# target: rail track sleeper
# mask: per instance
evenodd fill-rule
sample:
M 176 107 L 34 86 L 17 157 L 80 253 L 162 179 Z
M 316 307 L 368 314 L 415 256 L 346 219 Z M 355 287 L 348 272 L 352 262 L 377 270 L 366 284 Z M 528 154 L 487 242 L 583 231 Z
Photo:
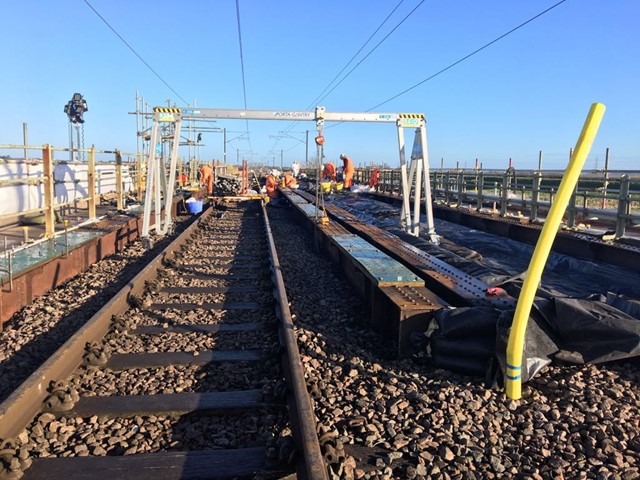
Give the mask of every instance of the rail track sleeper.
M 129 333 L 141 335 L 149 335 L 167 333 L 215 333 L 242 332 L 257 331 L 266 329 L 267 325 L 263 323 L 238 323 L 236 324 L 220 324 L 216 325 L 202 324 L 180 325 L 170 325 L 166 327 L 153 325 L 138 327 Z
M 206 212 L 190 231 L 148 265 L 118 296 L 118 304 L 100 317 L 101 330 L 87 342 L 105 341 L 113 355 L 103 354 L 96 343 L 89 346 L 91 368 L 75 370 L 79 360 L 70 357 L 64 370 L 54 378 L 69 379 L 85 393 L 84 397 L 58 388 L 51 393 L 60 399 L 60 409 L 40 409 L 40 418 L 31 398 L 20 398 L 29 411 L 0 418 L 0 433 L 15 431 L 24 442 L 24 433 L 38 437 L 38 446 L 30 452 L 36 457 L 58 457 L 38 460 L 34 469 L 21 465 L 29 479 L 41 476 L 67 478 L 277 478 L 297 472 L 299 478 L 325 480 L 327 471 L 317 441 L 314 415 L 310 406 L 280 269 L 264 205 L 254 202 L 228 208 L 224 221 Z M 149 436 L 136 433 L 135 425 L 149 416 L 152 420 Z M 269 298 L 268 283 L 272 270 L 279 294 L 275 303 Z M 136 435 L 135 442 L 119 431 L 103 431 L 111 425 L 124 425 L 125 433 Z M 243 448 L 261 445 L 258 449 L 228 454 L 227 446 Z M 69 437 L 69 428 L 77 424 L 82 434 Z M 95 440 L 85 443 L 83 434 L 96 431 Z M 195 449 L 191 452 L 159 452 L 172 448 Z M 192 457 L 206 467 L 189 469 Z M 214 456 L 198 456 L 203 448 L 211 448 Z M 267 384 L 274 392 L 265 396 Z M 37 433 L 46 428 L 46 437 Z M 182 388 L 172 388 L 178 381 Z M 276 311 L 282 322 L 276 322 Z
M 255 302 L 233 302 L 211 303 L 202 303 L 173 302 L 169 303 L 154 303 L 150 305 L 149 309 L 154 310 L 166 310 L 170 309 L 184 311 L 188 311 L 200 309 L 211 310 L 253 310 L 261 308 L 265 306 Z
M 203 365 L 214 362 L 263 361 L 266 355 L 260 350 L 228 350 L 226 351 L 177 352 L 147 353 L 113 354 L 110 358 L 106 366 L 114 370 L 119 370 L 141 368 L 157 368 L 180 364 Z
M 120 480 L 186 480 L 208 478 L 227 478 L 252 476 L 279 477 L 286 474 L 285 470 L 268 468 L 266 464 L 265 449 L 261 447 L 253 448 L 209 450 L 182 452 L 162 452 L 115 457 L 111 456 L 107 457 L 38 458 L 33 460 L 33 465 L 28 471 L 28 478 L 32 480 L 49 480 L 53 478 L 63 478 L 67 480 L 86 480 L 112 478 Z
M 217 287 L 213 286 L 207 287 L 164 287 L 160 289 L 160 293 L 175 293 L 179 294 L 183 293 L 190 294 L 201 294 L 224 293 L 258 293 L 261 289 L 254 286 L 244 286 Z
M 194 272 L 187 274 L 180 274 L 180 278 L 188 280 L 190 279 L 197 280 L 206 280 L 217 279 L 224 280 L 228 279 L 235 280 L 248 280 L 257 279 L 261 277 L 266 277 L 267 273 L 266 271 L 258 274 L 238 273 L 221 274 L 219 273 L 200 273 Z
M 260 401 L 263 394 L 262 390 L 244 390 L 239 391 L 184 393 L 145 395 L 95 396 L 82 397 L 71 410 L 62 413 L 62 416 L 75 417 L 90 417 L 94 415 L 103 415 L 109 417 L 128 417 L 150 415 L 181 415 L 197 412 L 208 412 L 248 409 L 269 405 Z
M 7 438 L 16 436 L 39 410 L 42 402 L 48 394 L 45 387 L 51 380 L 66 377 L 81 364 L 86 344 L 101 338 L 107 333 L 111 325 L 111 317 L 128 310 L 127 295 L 132 294 L 140 294 L 144 288 L 144 282 L 153 278 L 162 266 L 161 259 L 171 255 L 184 244 L 189 237 L 198 227 L 198 223 L 193 223 L 171 244 L 169 245 L 115 296 L 97 312 L 42 365 L 32 374 L 4 401 L 0 405 L 0 438 Z M 206 218 L 211 213 L 205 212 L 202 217 Z
M 204 264 L 204 262 L 202 263 L 178 264 L 182 268 L 202 268 L 205 266 L 208 268 L 218 268 L 220 269 L 227 268 L 231 271 L 250 270 L 260 270 L 264 268 L 264 265 L 247 264 L 243 265 L 233 264 L 232 263 L 226 264 L 220 264 L 220 265 L 209 263 Z
M 207 260 L 227 261 L 231 262 L 236 261 L 249 261 L 253 262 L 258 260 L 253 256 L 249 255 L 239 255 L 237 256 L 202 256 L 201 258 L 206 261 Z

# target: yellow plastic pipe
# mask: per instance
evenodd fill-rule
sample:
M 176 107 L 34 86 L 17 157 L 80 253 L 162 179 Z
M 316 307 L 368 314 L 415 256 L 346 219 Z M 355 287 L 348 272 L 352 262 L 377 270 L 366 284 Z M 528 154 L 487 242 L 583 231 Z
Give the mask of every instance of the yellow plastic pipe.
M 604 114 L 606 107 L 599 103 L 594 103 L 591 107 L 565 173 L 563 177 L 532 256 L 518 301 L 510 332 L 507 348 L 506 394 L 511 399 L 521 399 L 522 362 L 526 328 L 533 301 L 546 263 L 564 213 L 590 150 Z

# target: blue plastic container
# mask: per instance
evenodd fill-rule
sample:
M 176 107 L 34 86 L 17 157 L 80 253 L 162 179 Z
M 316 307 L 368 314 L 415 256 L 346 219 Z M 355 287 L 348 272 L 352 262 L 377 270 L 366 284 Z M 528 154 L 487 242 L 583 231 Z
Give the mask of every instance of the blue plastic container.
M 193 214 L 197 214 L 203 211 L 203 201 L 201 200 L 197 200 L 193 202 L 187 202 L 185 203 L 188 213 Z

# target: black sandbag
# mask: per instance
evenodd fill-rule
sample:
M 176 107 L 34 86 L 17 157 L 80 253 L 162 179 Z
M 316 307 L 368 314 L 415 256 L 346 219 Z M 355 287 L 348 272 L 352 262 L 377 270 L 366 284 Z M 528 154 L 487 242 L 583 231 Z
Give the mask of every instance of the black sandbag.
M 438 334 L 446 337 L 450 339 L 459 338 L 472 338 L 479 335 L 494 338 L 497 321 L 502 311 L 489 307 L 464 307 L 466 308 L 446 309 L 439 310 L 435 313 L 434 320 L 437 326 Z
M 495 354 L 495 333 L 491 336 L 476 336 L 471 338 L 461 339 L 452 339 L 437 335 L 432 336 L 430 340 L 432 358 L 442 354 L 463 358 L 464 357 L 471 359 L 481 359 L 483 364 L 491 357 Z
M 536 302 L 536 306 L 533 310 L 527 324 L 522 364 L 522 383 L 528 381 L 545 366 L 551 363 L 553 355 L 559 351 L 557 338 L 547 321 L 546 315 L 541 315 L 538 309 L 540 302 Z M 502 376 L 506 371 L 506 351 L 511 327 L 515 311 L 504 311 L 498 319 L 496 341 L 496 356 L 501 367 Z
M 432 361 L 436 367 L 459 373 L 476 376 L 484 376 L 487 369 L 487 362 L 479 362 L 477 359 L 447 355 L 443 353 L 439 353 L 432 357 Z
M 598 363 L 627 358 L 640 355 L 640 320 L 605 302 L 565 298 L 557 298 L 553 300 L 556 313 L 556 321 L 555 328 L 560 339 L 561 350 L 571 354 L 582 363 Z

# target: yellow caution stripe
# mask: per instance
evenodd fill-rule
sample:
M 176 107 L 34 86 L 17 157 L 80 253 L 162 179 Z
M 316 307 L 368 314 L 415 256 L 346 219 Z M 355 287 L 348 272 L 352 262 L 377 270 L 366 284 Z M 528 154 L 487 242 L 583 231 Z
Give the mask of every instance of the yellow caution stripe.
M 170 107 L 154 107 L 153 110 L 154 113 L 180 113 L 180 108 Z
M 417 119 L 425 119 L 424 114 L 412 113 L 406 113 L 404 114 L 399 114 L 399 118 L 404 119 L 404 118 Z

